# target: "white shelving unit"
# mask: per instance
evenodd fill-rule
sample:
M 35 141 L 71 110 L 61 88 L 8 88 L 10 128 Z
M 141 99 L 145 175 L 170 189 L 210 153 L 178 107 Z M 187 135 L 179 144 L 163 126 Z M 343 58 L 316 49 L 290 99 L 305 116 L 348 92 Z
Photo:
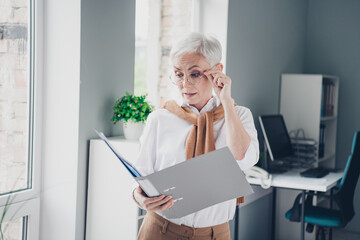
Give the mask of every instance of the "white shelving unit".
M 335 167 L 336 139 L 337 118 L 338 108 L 338 97 L 339 81 L 338 77 L 325 75 L 295 74 L 282 74 L 281 81 L 280 112 L 284 117 L 285 122 L 289 132 L 290 131 L 303 128 L 307 137 L 315 139 L 318 143 L 317 149 L 319 149 L 320 124 L 325 124 L 325 129 L 324 136 L 325 142 L 324 157 L 317 159 L 316 166 Z M 323 99 L 323 83 L 328 83 L 333 84 L 332 100 L 333 112 L 331 115 L 321 116 Z
M 92 240 L 105 239 L 109 240 L 122 239 L 136 239 L 138 227 L 138 208 L 132 198 L 132 186 L 135 181 L 117 158 L 101 139 L 94 139 L 90 141 L 89 160 L 88 183 L 88 193 L 86 235 L 86 240 Z M 109 139 L 111 143 L 129 162 L 133 162 L 138 156 L 140 145 L 138 141 L 134 141 L 126 140 L 122 137 L 114 137 Z
M 338 99 L 339 77 L 317 74 L 282 74 L 281 79 L 280 108 L 280 112 L 284 117 L 285 122 L 289 132 L 300 128 L 304 130 L 307 138 L 312 138 L 318 142 L 317 149 L 319 149 L 320 125 L 325 124 L 324 139 L 324 157 L 316 159 L 314 166 L 333 167 L 335 167 L 336 145 L 337 116 L 338 110 Z M 285 218 L 285 214 L 292 206 L 296 196 L 301 192 L 299 191 L 282 189 L 278 189 L 276 197 L 276 215 L 275 219 L 277 228 L 275 230 L 275 239 L 293 239 L 300 238 L 300 223 L 291 222 Z M 331 101 L 333 106 L 333 111 L 331 115 L 322 116 L 322 106 L 324 101 L 323 97 L 324 93 L 323 84 L 325 83 L 333 85 L 332 97 Z M 306 233 L 305 238 L 310 240 L 315 238 L 315 229 L 312 234 Z M 314 199 L 314 203 L 318 205 L 326 205 L 326 202 L 319 199 Z

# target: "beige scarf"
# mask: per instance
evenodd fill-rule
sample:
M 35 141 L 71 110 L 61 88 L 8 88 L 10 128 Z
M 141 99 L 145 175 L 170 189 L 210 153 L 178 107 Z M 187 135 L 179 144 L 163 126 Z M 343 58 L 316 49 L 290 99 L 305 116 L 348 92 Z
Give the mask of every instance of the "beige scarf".
M 174 101 L 167 101 L 163 107 L 189 123 L 194 124 L 190 132 L 187 137 L 185 144 L 186 150 L 186 158 L 187 160 L 212 151 L 215 150 L 215 142 L 214 137 L 213 122 L 217 121 L 224 118 L 224 110 L 222 105 L 221 105 L 212 111 L 208 111 L 204 114 L 198 115 L 190 109 L 186 107 L 181 107 Z M 237 198 L 237 205 L 245 202 L 243 197 L 239 197 L 241 198 Z

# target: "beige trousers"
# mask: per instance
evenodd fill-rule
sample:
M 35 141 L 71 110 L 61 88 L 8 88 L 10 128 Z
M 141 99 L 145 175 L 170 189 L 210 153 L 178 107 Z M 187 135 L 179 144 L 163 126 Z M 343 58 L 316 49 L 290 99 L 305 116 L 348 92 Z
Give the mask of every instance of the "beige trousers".
M 171 222 L 153 212 L 148 212 L 145 217 L 141 226 L 138 236 L 138 240 L 186 240 L 190 239 L 199 240 L 231 240 L 230 230 L 228 222 L 218 225 L 209 227 L 199 228 L 195 228 L 184 225 L 178 225 Z

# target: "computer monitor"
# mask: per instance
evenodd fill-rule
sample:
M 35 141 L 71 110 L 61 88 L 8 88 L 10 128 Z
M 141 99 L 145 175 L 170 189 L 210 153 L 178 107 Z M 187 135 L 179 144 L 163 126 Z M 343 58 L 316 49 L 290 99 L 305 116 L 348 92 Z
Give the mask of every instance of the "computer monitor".
M 290 157 L 294 155 L 294 153 L 289 135 L 282 115 L 263 115 L 259 116 L 259 120 L 262 131 L 269 154 L 272 161 L 277 160 L 283 159 L 287 157 Z

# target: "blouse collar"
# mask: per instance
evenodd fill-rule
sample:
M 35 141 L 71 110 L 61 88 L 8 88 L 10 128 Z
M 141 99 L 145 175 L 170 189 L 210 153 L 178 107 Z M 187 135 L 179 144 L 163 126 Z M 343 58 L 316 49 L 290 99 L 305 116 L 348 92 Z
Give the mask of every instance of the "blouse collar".
M 213 95 L 201 110 L 199 112 L 198 109 L 195 107 L 188 105 L 182 98 L 179 105 L 184 106 L 182 107 L 187 107 L 197 114 L 200 115 L 208 111 L 214 110 L 216 108 L 220 105 L 220 101 L 216 94 L 213 93 Z

